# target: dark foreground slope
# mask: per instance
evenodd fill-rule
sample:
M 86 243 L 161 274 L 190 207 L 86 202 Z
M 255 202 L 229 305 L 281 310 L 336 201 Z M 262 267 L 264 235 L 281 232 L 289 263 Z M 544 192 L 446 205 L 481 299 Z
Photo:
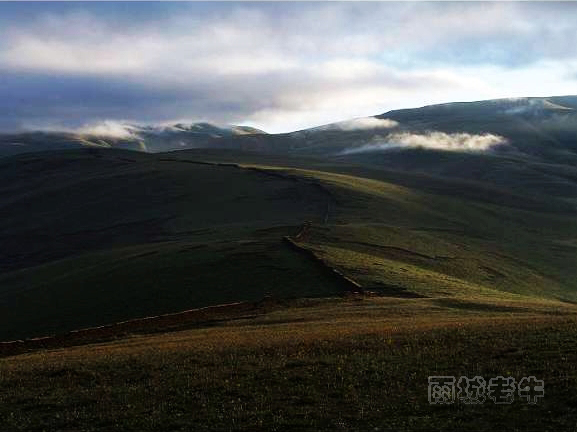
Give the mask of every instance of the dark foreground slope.
M 0 264 L 0 339 L 42 335 L 151 315 L 240 300 L 259 300 L 268 294 L 284 297 L 330 295 L 342 292 L 343 287 L 315 263 L 293 251 L 282 242 L 282 236 L 295 233 L 305 220 L 322 221 L 329 199 L 318 186 L 228 166 L 175 162 L 151 155 L 114 151 L 78 151 L 24 156 L 3 160 L 0 166 L 0 201 L 3 217 L 0 223 Z

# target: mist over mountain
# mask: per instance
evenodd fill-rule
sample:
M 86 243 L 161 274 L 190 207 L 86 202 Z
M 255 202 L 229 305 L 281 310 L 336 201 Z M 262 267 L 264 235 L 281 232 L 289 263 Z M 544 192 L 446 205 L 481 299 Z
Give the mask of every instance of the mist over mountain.
M 258 129 L 246 126 L 218 126 L 208 123 L 176 124 L 169 126 L 147 126 L 108 122 L 71 131 L 32 132 L 23 134 L 0 134 L 0 156 L 23 152 L 91 146 L 120 148 L 151 152 L 157 152 L 193 148 L 227 148 L 283 154 L 320 155 L 329 157 L 391 149 L 414 148 L 441 150 L 485 151 L 500 152 L 526 157 L 553 159 L 564 162 L 576 161 L 577 113 L 577 96 L 542 98 L 517 98 L 426 106 L 421 108 L 396 110 L 372 117 L 353 119 L 285 134 L 268 134 Z
M 311 157 L 335 162 L 367 165 L 394 170 L 466 180 L 538 195 L 553 195 L 569 200 L 577 199 L 577 95 L 541 98 L 534 97 L 451 103 L 391 111 L 372 117 L 352 119 L 284 134 L 270 134 L 248 126 L 218 126 L 208 123 L 176 124 L 168 126 L 148 126 L 109 122 L 64 132 L 33 132 L 22 134 L 0 135 L 0 155 L 6 156 L 26 152 L 81 148 L 114 148 L 152 153 L 192 149 L 248 151 L 278 156 Z
M 74 131 L 35 131 L 17 134 L 0 134 L 0 157 L 22 153 L 50 150 L 57 150 L 87 147 L 98 147 L 123 149 L 148 152 L 158 152 L 188 148 L 211 147 L 211 141 L 243 135 L 262 134 L 266 132 L 247 126 L 218 126 L 207 123 L 177 124 L 169 126 L 159 126 L 135 125 L 108 121 L 98 124 L 85 126 Z

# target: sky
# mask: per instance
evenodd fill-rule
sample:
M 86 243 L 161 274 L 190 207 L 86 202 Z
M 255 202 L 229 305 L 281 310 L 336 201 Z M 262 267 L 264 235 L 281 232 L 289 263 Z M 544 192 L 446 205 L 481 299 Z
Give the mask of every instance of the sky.
M 380 114 L 390 110 L 438 103 L 510 97 L 568 95 L 577 93 L 577 2 L 273 2 L 0 2 L 0 131 L 45 130 L 75 130 L 126 123 L 163 125 L 204 121 L 222 125 L 239 124 L 254 126 L 272 133 L 286 132 L 353 118 Z

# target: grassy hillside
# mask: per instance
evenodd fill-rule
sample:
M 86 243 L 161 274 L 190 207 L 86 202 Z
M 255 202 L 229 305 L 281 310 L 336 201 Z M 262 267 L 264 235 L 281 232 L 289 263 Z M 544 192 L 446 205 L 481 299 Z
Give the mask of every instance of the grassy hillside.
M 214 327 L 151 335 L 142 335 L 99 344 L 32 353 L 0 359 L 0 429 L 19 431 L 52 430 L 115 431 L 261 431 L 282 430 L 417 431 L 572 430 L 575 424 L 577 400 L 573 389 L 577 383 L 575 339 L 577 321 L 573 305 L 561 308 L 548 302 L 475 302 L 422 299 L 374 299 L 300 302 L 253 319 L 222 323 Z M 545 396 L 532 406 L 516 394 L 512 404 L 497 405 L 488 399 L 482 404 L 429 405 L 428 397 L 428 377 L 440 375 L 492 378 L 498 376 L 513 377 L 517 382 L 529 375 L 545 381 Z
M 293 430 L 572 430 L 575 424 L 575 343 L 577 288 L 577 178 L 572 158 L 555 158 L 571 149 L 556 134 L 540 142 L 545 151 L 537 152 L 538 134 L 512 152 L 466 153 L 416 149 L 344 156 L 339 148 L 367 132 L 323 130 L 293 135 L 210 138 L 212 148 L 153 154 L 97 147 L 19 155 L 0 160 L 0 341 L 58 334 L 50 338 L 0 343 L 0 430 L 231 430 L 238 431 Z M 426 379 L 432 375 L 535 377 L 545 380 L 545 398 L 534 406 L 517 399 L 513 405 L 429 405 Z M 426 109 L 421 130 L 440 128 L 455 106 Z M 551 102 L 521 114 L 526 125 L 551 113 L 569 115 Z M 474 104 L 462 110 L 464 120 L 489 108 Z M 419 112 L 397 112 L 399 122 L 410 123 Z M 555 103 L 569 106 L 570 99 Z
M 576 249 L 571 243 L 577 233 L 574 215 L 545 214 L 501 207 L 493 204 L 468 202 L 457 198 L 440 197 L 379 181 L 339 175 L 313 173 L 331 186 L 337 201 L 346 203 L 336 209 L 336 226 L 312 231 L 304 241 L 314 248 L 318 247 L 320 254 L 372 289 L 381 287 L 386 292 L 387 288 L 406 289 L 424 295 L 468 296 L 486 289 L 541 296 L 574 299 L 576 291 L 575 278 Z
M 113 151 L 81 151 L 23 156 L 5 160 L 0 167 L 0 203 L 4 216 L 0 224 L 2 274 L 0 278 L 0 339 L 38 335 L 232 301 L 261 299 L 267 294 L 286 297 L 336 294 L 343 287 L 315 263 L 291 251 L 282 241 L 282 236 L 295 233 L 304 220 L 322 221 L 328 197 L 317 186 L 229 166 L 175 162 L 151 155 Z
M 477 183 L 408 174 L 362 166 L 329 164 L 313 160 L 285 160 L 286 165 L 292 164 L 295 168 L 274 169 L 274 158 L 236 155 L 246 166 L 251 158 L 270 165 L 258 165 L 283 175 L 295 176 L 319 182 L 330 194 L 332 200 L 328 218 L 321 225 L 317 224 L 298 241 L 329 263 L 359 282 L 368 289 L 390 294 L 411 292 L 419 295 L 444 296 L 495 295 L 500 292 L 572 300 L 576 299 L 577 224 L 573 207 L 554 197 L 527 197 L 505 189 L 496 189 Z M 219 153 L 212 152 L 205 155 L 198 151 L 178 154 L 180 158 L 192 157 L 218 161 Z M 307 165 L 316 169 L 303 169 Z
M 576 301 L 577 225 L 573 200 L 562 194 L 528 194 L 524 188 L 505 183 L 498 188 L 480 178 L 471 181 L 450 176 L 394 170 L 379 165 L 239 152 L 193 150 L 155 155 L 121 151 L 93 149 L 69 152 L 32 154 L 5 159 L 0 164 L 0 203 L 6 215 L 0 223 L 1 255 L 0 295 L 3 320 L 1 339 L 45 334 L 231 301 L 256 300 L 269 293 L 283 297 L 318 296 L 343 292 L 344 286 L 328 275 L 322 265 L 335 268 L 367 290 L 393 296 L 460 297 L 508 297 L 516 295 Z M 299 247 L 313 253 L 314 259 L 282 242 L 283 236 L 291 236 Z M 303 235 L 297 237 L 304 221 L 313 222 Z M 467 154 L 457 159 L 467 165 Z
M 198 164 L 175 163 L 161 158 L 135 153 L 82 151 L 38 155 L 5 160 L 0 166 L 3 185 L 0 189 L 0 204 L 6 211 L 0 226 L 0 234 L 6 247 L 2 251 L 3 269 L 14 269 L 93 249 L 160 241 L 177 240 L 183 237 L 219 238 L 218 231 L 227 229 L 246 231 L 278 225 L 299 225 L 304 219 L 318 217 L 324 210 L 326 198 L 316 189 L 309 191 L 307 185 L 232 168 Z M 25 242 L 32 237 L 35 242 Z
M 349 286 L 330 271 L 332 267 L 357 283 L 365 290 L 396 297 L 509 298 L 533 297 L 577 301 L 577 222 L 571 203 L 557 197 L 528 197 L 506 189 L 494 189 L 479 183 L 392 171 L 379 168 L 299 158 L 282 158 L 245 153 L 189 152 L 154 155 L 108 150 L 34 154 L 7 159 L 0 165 L 0 203 L 6 215 L 0 223 L 2 273 L 0 277 L 1 339 L 9 339 L 40 335 L 228 302 L 258 300 L 269 294 L 280 298 L 342 294 Z M 282 240 L 289 235 L 297 249 Z

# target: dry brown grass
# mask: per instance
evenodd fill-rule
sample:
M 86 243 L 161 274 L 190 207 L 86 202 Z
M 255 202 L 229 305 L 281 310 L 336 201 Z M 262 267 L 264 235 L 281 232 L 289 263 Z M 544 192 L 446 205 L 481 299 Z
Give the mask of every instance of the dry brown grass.
M 577 306 L 545 301 L 461 301 L 453 299 L 390 299 L 378 298 L 309 300 L 250 319 L 230 321 L 217 326 L 150 335 L 134 335 L 119 340 L 73 347 L 39 351 L 0 359 L 0 430 L 216 430 L 262 431 L 269 430 L 493 430 L 532 430 L 533 425 L 547 431 L 549 426 L 564 430 L 577 419 L 574 404 L 577 400 L 571 392 L 577 382 Z M 534 375 L 546 381 L 546 398 L 541 405 L 528 407 L 520 402 L 504 407 L 495 405 L 440 407 L 427 404 L 427 376 L 432 375 L 474 375 L 489 377 L 500 375 L 523 376 Z

